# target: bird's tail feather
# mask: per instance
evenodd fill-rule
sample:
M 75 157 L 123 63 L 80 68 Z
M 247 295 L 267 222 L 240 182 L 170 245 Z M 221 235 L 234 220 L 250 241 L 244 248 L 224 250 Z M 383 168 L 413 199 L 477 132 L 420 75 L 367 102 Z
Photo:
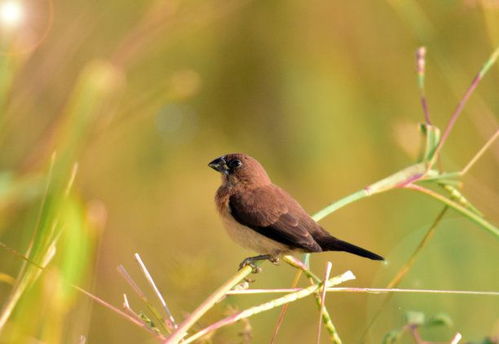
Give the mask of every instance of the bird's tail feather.
M 374 253 L 362 248 L 344 241 L 338 239 L 333 237 L 330 237 L 322 239 L 320 244 L 324 251 L 343 251 L 374 260 L 384 260 L 384 258 Z

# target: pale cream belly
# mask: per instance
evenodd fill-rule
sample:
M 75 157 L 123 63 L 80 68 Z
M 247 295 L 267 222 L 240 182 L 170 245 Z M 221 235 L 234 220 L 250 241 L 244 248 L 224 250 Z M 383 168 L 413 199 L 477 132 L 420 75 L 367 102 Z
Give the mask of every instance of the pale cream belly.
M 262 235 L 247 227 L 240 224 L 231 218 L 224 216 L 222 216 L 223 223 L 231 239 L 243 247 L 254 251 L 260 254 L 278 255 L 290 252 L 290 248 L 288 246 L 281 244 Z

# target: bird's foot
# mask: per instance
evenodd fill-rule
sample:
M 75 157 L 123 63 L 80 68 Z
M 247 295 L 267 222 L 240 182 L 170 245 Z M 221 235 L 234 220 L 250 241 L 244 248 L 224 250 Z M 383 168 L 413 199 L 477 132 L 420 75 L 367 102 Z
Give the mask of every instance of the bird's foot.
M 280 260 L 279 257 L 275 257 L 277 256 L 273 257 L 272 257 L 268 259 L 271 263 L 275 265 L 279 265 L 280 264 Z
M 252 273 L 257 273 L 261 272 L 262 269 L 256 265 L 256 262 L 262 260 L 268 260 L 272 262 L 273 264 L 277 264 L 280 260 L 276 257 L 271 255 L 258 255 L 260 256 L 249 257 L 245 259 L 241 262 L 239 266 L 239 270 L 243 269 L 246 266 L 250 266 L 252 269 Z
M 258 260 L 252 259 L 256 257 L 248 257 L 241 262 L 239 266 L 239 270 L 243 269 L 244 267 L 249 266 L 252 268 L 252 273 L 256 273 L 254 274 L 261 272 L 262 269 L 255 264 L 255 262 Z

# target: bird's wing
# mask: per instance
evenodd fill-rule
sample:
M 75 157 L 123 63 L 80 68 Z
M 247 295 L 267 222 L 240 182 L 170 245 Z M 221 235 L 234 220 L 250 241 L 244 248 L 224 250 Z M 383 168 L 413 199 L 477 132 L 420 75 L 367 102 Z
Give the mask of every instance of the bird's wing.
M 230 197 L 229 202 L 230 211 L 235 220 L 240 223 L 273 240 L 289 246 L 294 249 L 302 249 L 309 252 L 317 252 L 323 250 L 310 234 L 320 230 L 320 227 L 303 209 L 293 198 L 280 188 L 274 185 L 268 185 L 254 189 L 236 193 Z

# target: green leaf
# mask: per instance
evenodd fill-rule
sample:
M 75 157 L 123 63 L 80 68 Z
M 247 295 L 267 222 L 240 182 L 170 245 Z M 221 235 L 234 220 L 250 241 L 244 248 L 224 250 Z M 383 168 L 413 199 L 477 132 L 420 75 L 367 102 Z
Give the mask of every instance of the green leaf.
M 403 331 L 399 329 L 400 330 L 393 330 L 387 333 L 384 337 L 382 341 L 382 344 L 394 344 L 398 342 L 402 336 L 403 332 Z
M 447 314 L 443 313 L 439 313 L 430 317 L 430 318 L 426 321 L 425 326 L 431 327 L 429 326 L 443 326 L 450 327 L 454 324 L 453 323 L 452 319 Z
M 422 163 L 417 163 L 419 164 L 412 165 L 405 168 L 385 178 L 370 185 L 363 190 L 370 195 L 386 191 L 392 189 L 401 184 L 407 182 L 407 180 L 416 176 L 422 176 L 426 171 L 426 164 Z
M 440 141 L 440 130 L 438 127 L 424 123 L 420 123 L 420 130 L 423 136 L 425 141 L 425 145 L 418 162 L 428 162 L 432 161 L 436 149 Z
M 413 311 L 410 311 L 406 312 L 406 320 L 408 324 L 415 325 L 423 325 L 425 322 L 425 314 L 421 312 Z
M 446 185 L 440 185 L 450 194 L 450 198 L 454 200 L 458 203 L 476 214 L 481 217 L 483 217 L 483 215 L 477 208 L 472 205 L 458 189 L 453 186 L 449 184 L 444 184 Z
M 450 207 L 463 215 L 480 226 L 482 228 L 486 230 L 492 234 L 497 238 L 499 238 L 499 229 L 489 222 L 484 219 L 483 217 L 479 216 L 474 212 L 466 208 L 454 201 L 432 190 L 418 186 L 409 188 L 410 189 L 423 193 L 429 196 Z

